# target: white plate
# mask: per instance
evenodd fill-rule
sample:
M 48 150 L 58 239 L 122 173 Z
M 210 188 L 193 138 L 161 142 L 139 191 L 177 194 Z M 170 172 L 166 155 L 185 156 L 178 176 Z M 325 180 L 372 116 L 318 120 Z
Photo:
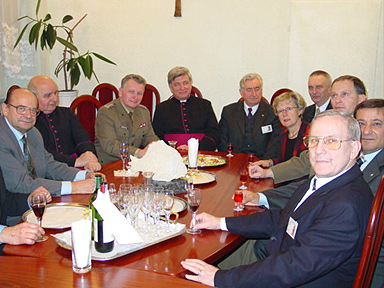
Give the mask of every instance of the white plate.
M 84 204 L 72 203 L 54 203 L 46 205 L 46 206 L 42 221 L 42 227 L 49 229 L 61 229 L 70 228 L 72 223 L 75 221 L 83 219 L 89 219 L 89 210 L 88 206 Z M 37 223 L 37 219 L 32 210 L 32 208 L 24 213 L 22 217 L 23 221 L 31 223 Z
M 206 171 L 200 170 L 188 170 L 186 178 L 187 177 L 192 177 L 193 184 L 196 185 L 203 184 L 207 184 L 216 181 L 216 176 L 214 173 Z
M 187 201 L 179 197 L 174 197 L 174 204 L 173 202 L 172 212 L 179 213 L 185 210 L 187 207 L 188 206 Z

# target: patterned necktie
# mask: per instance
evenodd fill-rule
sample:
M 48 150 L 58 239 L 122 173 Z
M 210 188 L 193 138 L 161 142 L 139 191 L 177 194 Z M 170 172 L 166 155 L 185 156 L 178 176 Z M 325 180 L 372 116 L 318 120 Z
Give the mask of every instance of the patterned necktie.
M 319 107 L 318 109 L 317 107 L 316 111 L 315 116 L 321 112 Z
M 247 116 L 248 120 L 251 120 L 253 116 L 252 113 L 252 108 L 248 108 L 248 112 L 249 111 Z
M 28 174 L 33 178 L 31 179 L 35 179 L 37 178 L 37 174 L 28 148 L 26 136 L 25 138 L 25 134 L 21 139 L 21 141 L 23 144 L 23 150 L 24 158 L 27 163 Z
M 363 155 L 361 156 L 357 159 L 357 163 L 359 167 L 366 161 Z

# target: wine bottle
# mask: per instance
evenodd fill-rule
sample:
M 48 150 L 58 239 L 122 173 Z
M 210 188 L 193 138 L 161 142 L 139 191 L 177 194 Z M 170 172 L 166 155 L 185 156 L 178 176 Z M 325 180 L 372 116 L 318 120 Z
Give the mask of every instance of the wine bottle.
M 93 206 L 93 202 L 96 200 L 97 194 L 98 191 L 102 182 L 102 176 L 100 175 L 95 175 L 95 189 L 93 193 L 90 198 L 89 203 L 89 207 L 91 215 L 90 215 L 92 223 L 94 223 L 95 213 L 95 207 Z M 95 225 L 92 225 L 91 234 L 91 239 L 94 240 L 94 230 L 93 226 Z
M 109 226 L 105 223 L 103 219 L 96 209 L 93 210 L 95 210 L 94 225 L 93 224 L 94 232 L 94 239 L 96 252 L 97 251 L 101 253 L 106 253 L 112 251 L 114 246 L 114 237 Z M 99 191 L 98 189 L 98 195 L 100 195 L 99 193 L 105 193 L 107 184 L 105 183 L 101 183 L 100 187 Z

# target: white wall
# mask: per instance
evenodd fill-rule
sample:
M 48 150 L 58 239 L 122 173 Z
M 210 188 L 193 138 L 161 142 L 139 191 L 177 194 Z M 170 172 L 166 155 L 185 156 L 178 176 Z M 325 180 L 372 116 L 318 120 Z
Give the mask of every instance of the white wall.
M 238 83 L 243 74 L 254 72 L 261 74 L 264 79 L 264 96 L 269 100 L 274 91 L 282 87 L 288 87 L 299 92 L 311 103 L 307 91 L 306 85 L 308 74 L 313 70 L 324 69 L 334 77 L 349 73 L 360 77 L 365 83 L 370 92 L 370 97 L 384 97 L 383 32 L 383 0 L 346 1 L 228 0 L 182 0 L 182 18 L 173 18 L 175 0 L 160 1 L 156 0 L 42 0 L 42 11 L 49 11 L 54 19 L 61 19 L 64 14 L 71 14 L 78 20 L 83 14 L 88 13 L 86 20 L 75 30 L 75 41 L 82 51 L 91 49 L 117 62 L 117 67 L 99 62 L 95 63 L 97 74 L 101 82 L 109 82 L 118 86 L 122 77 L 129 73 L 138 73 L 159 89 L 163 101 L 171 95 L 166 82 L 166 76 L 169 69 L 177 65 L 186 66 L 191 70 L 195 85 L 201 90 L 205 98 L 211 100 L 218 118 L 224 105 L 239 100 Z M 61 51 L 54 51 L 52 57 L 45 55 L 47 65 L 43 67 L 44 74 L 51 76 L 60 56 Z M 83 80 L 78 87 L 80 94 L 90 93 L 97 84 L 95 80 Z M 62 82 L 60 78 L 58 82 L 62 88 Z

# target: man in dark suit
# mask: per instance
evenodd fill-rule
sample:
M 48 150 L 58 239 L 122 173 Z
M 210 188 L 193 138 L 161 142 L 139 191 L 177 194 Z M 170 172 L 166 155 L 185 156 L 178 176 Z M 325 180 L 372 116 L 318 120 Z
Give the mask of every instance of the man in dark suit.
M 197 216 L 197 228 L 222 229 L 251 238 L 270 238 L 265 248 L 269 256 L 265 259 L 228 270 L 220 270 L 197 259 L 188 259 L 180 264 L 197 275 L 186 275 L 187 279 L 221 287 L 351 287 L 358 267 L 372 200 L 372 194 L 355 162 L 361 147 L 359 125 L 356 120 L 345 114 L 330 109 L 314 118 L 306 144 L 309 150 L 309 157 L 315 176 L 303 183 L 293 195 L 283 210 L 277 211 L 270 211 L 237 217 L 219 218 L 204 213 Z
M 39 109 L 42 113 L 38 114 L 35 126 L 43 136 L 45 149 L 54 156 L 55 160 L 65 163 L 73 167 L 83 167 L 91 171 L 98 171 L 102 168 L 96 156 L 96 150 L 86 130 L 85 130 L 77 117 L 70 108 L 58 106 L 58 86 L 51 78 L 43 76 L 35 76 L 30 81 L 27 88 L 36 95 L 39 103 Z
M 280 131 L 281 133 L 280 123 L 271 106 L 261 101 L 262 98 L 263 84 L 261 76 L 255 73 L 251 73 L 244 76 L 240 81 L 240 87 L 239 91 L 244 101 L 237 102 L 224 107 L 219 124 L 220 130 L 220 138 L 219 151 L 227 151 L 227 145 L 231 143 L 234 146 L 233 151 L 237 153 L 252 153 L 260 159 L 276 159 L 280 148 Z
M 303 115 L 303 121 L 308 122 L 306 123 L 311 123 L 314 116 L 326 110 L 332 109 L 332 106 L 330 102 L 331 88 L 332 80 L 330 75 L 326 71 L 318 70 L 311 73 L 308 80 L 308 91 L 312 100 L 315 103 L 305 108 Z
M 94 178 L 94 173 L 70 167 L 66 164 L 54 160 L 52 155 L 45 150 L 42 137 L 34 125 L 39 112 L 37 98 L 33 93 L 26 89 L 17 89 L 12 91 L 6 101 L 2 104 L 3 114 L 0 118 L 0 166 L 2 170 L 7 190 L 13 193 L 30 193 L 30 191 L 42 186 L 48 190 L 54 196 L 73 193 L 92 193 L 95 185 Z
M 153 127 L 156 134 L 160 139 L 167 141 L 177 141 L 177 150 L 188 150 L 187 141 L 191 138 L 199 139 L 199 150 L 215 151 L 217 147 L 219 139 L 219 129 L 216 117 L 210 101 L 191 95 L 192 87 L 192 76 L 189 70 L 185 67 L 178 66 L 171 69 L 168 74 L 168 84 L 172 94 L 171 98 L 157 105 L 154 116 Z

